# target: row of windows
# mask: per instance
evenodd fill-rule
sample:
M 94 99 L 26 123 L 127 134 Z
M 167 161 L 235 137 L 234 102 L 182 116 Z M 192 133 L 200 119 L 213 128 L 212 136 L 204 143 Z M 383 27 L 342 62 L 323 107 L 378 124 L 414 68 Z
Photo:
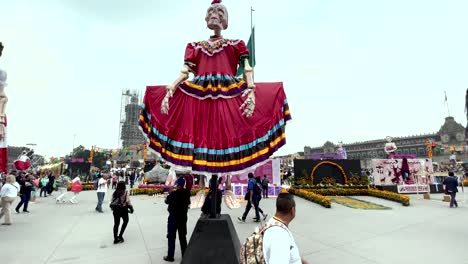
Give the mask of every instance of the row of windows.
M 397 140 L 393 142 L 398 146 L 412 145 L 419 144 L 425 144 L 426 142 L 426 138 L 412 138 L 414 139 L 401 140 Z M 382 142 L 382 143 L 369 144 L 361 145 L 348 146 L 347 149 L 350 150 L 358 150 L 367 149 L 380 148 L 384 148 L 386 142 Z
M 387 154 L 382 151 L 374 151 L 370 152 L 352 153 L 348 153 L 348 158 L 351 159 L 357 159 L 378 158 L 386 158 Z M 412 155 L 422 156 L 426 156 L 427 152 L 426 148 L 420 147 L 418 148 L 411 148 L 397 149 L 396 154 L 405 155 L 414 154 Z

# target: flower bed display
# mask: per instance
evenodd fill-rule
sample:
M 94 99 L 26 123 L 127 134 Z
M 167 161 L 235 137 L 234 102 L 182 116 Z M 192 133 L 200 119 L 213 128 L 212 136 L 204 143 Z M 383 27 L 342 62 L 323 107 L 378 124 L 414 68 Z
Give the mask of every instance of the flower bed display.
M 134 188 L 130 190 L 130 191 L 132 195 L 155 195 L 164 193 L 164 189 L 160 188 Z
M 85 183 L 87 184 L 82 184 L 82 191 L 87 191 L 94 190 L 94 184 L 90 183 Z M 67 188 L 68 191 L 71 191 L 71 186 L 73 185 L 69 184 Z
M 410 200 L 409 196 L 391 192 L 374 189 L 359 189 L 339 188 L 317 189 L 303 189 L 291 188 L 289 192 L 303 198 L 321 205 L 328 208 L 328 202 L 326 199 L 330 200 L 330 207 L 331 205 L 331 199 L 325 196 L 371 196 L 392 201 L 400 203 L 404 206 L 410 206 Z
M 318 194 L 315 193 L 309 190 L 303 190 L 294 188 L 290 188 L 288 193 L 291 193 L 305 199 L 323 206 L 323 207 L 327 208 L 331 208 L 331 206 L 332 200 L 329 198 L 325 196 Z
M 403 206 L 409 206 L 410 204 L 410 200 L 409 196 L 391 192 L 387 191 L 383 191 L 375 189 L 369 189 L 368 192 L 369 192 L 368 195 L 371 196 L 380 198 L 388 200 L 397 202 L 402 203 Z
M 163 185 L 147 184 L 141 184 L 137 187 L 140 188 L 157 189 L 172 189 L 175 187 L 173 186 L 167 185 Z

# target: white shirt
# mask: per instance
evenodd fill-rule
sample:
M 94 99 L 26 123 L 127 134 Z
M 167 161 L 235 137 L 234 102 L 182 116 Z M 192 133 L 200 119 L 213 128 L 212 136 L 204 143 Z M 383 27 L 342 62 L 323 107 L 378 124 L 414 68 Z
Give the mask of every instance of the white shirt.
M 107 191 L 107 181 L 105 179 L 101 178 L 100 178 L 98 182 L 98 185 L 97 192 L 102 192 L 106 193 Z
M 285 225 L 281 223 L 282 227 L 276 226 L 271 227 L 265 231 L 263 239 L 263 252 L 265 260 L 267 264 L 301 264 L 302 262 L 299 250 L 290 231 Z M 267 224 L 279 222 L 272 217 Z
M 8 197 L 13 198 L 17 197 L 18 192 L 20 189 L 20 187 L 18 183 L 16 182 L 12 184 L 8 183 L 7 183 L 2 187 L 0 193 L 0 197 Z
M 75 177 L 72 181 L 72 183 L 74 183 L 78 181 L 79 182 L 80 182 L 80 178 L 79 177 Z

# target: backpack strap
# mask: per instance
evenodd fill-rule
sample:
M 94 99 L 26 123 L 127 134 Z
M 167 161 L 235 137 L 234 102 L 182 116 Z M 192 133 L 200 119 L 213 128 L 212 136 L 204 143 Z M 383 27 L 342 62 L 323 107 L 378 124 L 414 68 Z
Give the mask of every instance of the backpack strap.
M 278 222 L 273 222 L 275 223 L 271 223 L 267 224 L 260 229 L 259 232 L 259 233 L 263 235 L 266 230 L 272 227 L 277 226 L 281 227 L 282 228 L 287 231 L 288 231 L 284 226 L 283 224 Z

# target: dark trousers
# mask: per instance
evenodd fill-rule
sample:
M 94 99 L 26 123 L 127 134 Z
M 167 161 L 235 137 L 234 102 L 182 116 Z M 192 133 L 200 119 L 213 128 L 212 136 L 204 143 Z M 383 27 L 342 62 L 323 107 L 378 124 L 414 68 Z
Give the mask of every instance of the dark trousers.
M 268 186 L 263 186 L 263 198 L 268 198 Z
M 457 208 L 458 206 L 458 204 L 456 200 L 456 192 L 452 192 L 454 191 L 450 192 L 451 199 L 450 203 L 450 207 L 453 207 L 455 205 Z
M 264 213 L 262 209 L 261 209 L 259 205 L 261 200 L 261 198 L 259 198 L 257 202 L 256 208 L 257 207 L 260 214 L 264 215 Z M 257 219 L 259 219 L 258 217 Z
M 126 208 L 122 208 L 124 209 L 118 209 L 113 211 L 114 220 L 114 224 L 113 231 L 114 239 L 117 239 L 118 237 L 122 237 L 124 233 L 126 228 L 129 221 L 128 209 Z M 123 223 L 119 233 L 120 220 L 122 217 Z
M 44 196 L 47 197 L 47 187 L 43 186 L 45 187 L 42 187 L 40 193 L 40 197 L 42 197 L 42 193 L 44 193 Z
M 187 216 L 178 216 L 170 214 L 168 218 L 167 232 L 168 244 L 168 252 L 167 256 L 170 258 L 174 258 L 175 247 L 176 233 L 178 232 L 180 244 L 181 251 L 183 256 L 187 247 L 187 242 L 186 238 L 187 230 Z
M 256 219 L 260 219 L 259 212 L 259 199 L 254 197 L 252 202 L 255 208 L 255 217 Z M 242 217 L 243 221 L 244 220 L 246 219 L 249 212 L 252 206 L 252 203 L 249 201 L 248 200 L 245 211 Z
M 19 210 L 24 204 L 23 211 L 27 211 L 30 198 L 31 194 L 30 192 L 24 194 L 21 194 L 20 199 L 21 197 L 21 199 L 16 208 L 16 210 Z
M 97 192 L 98 204 L 97 202 L 96 210 L 101 211 L 102 211 L 102 206 L 105 195 L 105 193 L 103 192 Z

